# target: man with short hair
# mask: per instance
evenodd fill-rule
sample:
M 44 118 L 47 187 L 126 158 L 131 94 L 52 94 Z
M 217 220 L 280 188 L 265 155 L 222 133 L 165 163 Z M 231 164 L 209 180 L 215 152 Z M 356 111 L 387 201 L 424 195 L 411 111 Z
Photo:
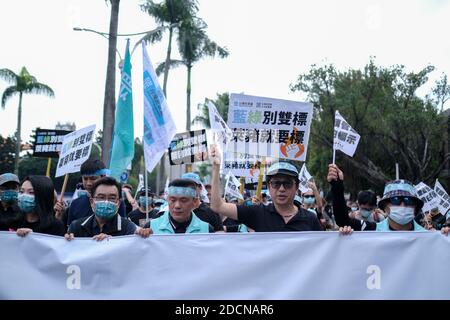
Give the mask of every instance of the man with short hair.
M 221 159 L 217 147 L 213 145 L 210 153 L 213 164 L 212 167 L 212 173 L 211 208 L 221 214 L 238 221 L 257 232 L 284 231 L 321 231 L 322 229 L 316 216 L 312 213 L 304 209 L 294 205 L 294 200 L 299 184 L 298 171 L 293 165 L 286 162 L 279 162 L 271 165 L 266 173 L 268 189 L 272 200 L 272 204 L 265 206 L 242 206 L 224 202 L 220 193 L 220 180 L 219 175 Z
M 377 223 L 383 221 L 385 218 L 382 211 L 377 208 L 377 201 L 376 196 L 374 192 L 370 190 L 363 190 L 358 193 L 357 200 L 359 210 L 353 211 L 348 215 L 352 218 L 365 221 L 375 222 Z
M 143 237 L 147 237 L 151 234 L 151 229 L 145 229 L 138 227 L 132 222 L 117 215 L 120 202 L 121 188 L 120 184 L 113 177 L 104 177 L 95 181 L 90 190 L 91 194 L 89 201 L 91 208 L 94 213 L 88 217 L 84 217 L 76 220 L 71 223 L 65 236 L 68 241 L 76 237 L 91 237 L 95 240 L 100 241 L 112 236 L 117 236 L 137 234 Z
M 224 230 L 222 220 L 219 215 L 210 208 L 207 204 L 202 201 L 200 197 L 202 190 L 202 182 L 198 174 L 190 172 L 182 175 L 181 178 L 184 179 L 188 179 L 194 182 L 196 186 L 197 197 L 198 196 L 200 200 L 198 207 L 194 209 L 194 212 L 198 218 L 208 223 L 213 226 L 215 232 Z
M 81 165 L 80 172 L 82 177 L 82 181 L 84 189 L 88 192 L 86 195 L 82 195 L 73 201 L 70 205 L 68 209 L 67 216 L 67 225 L 69 226 L 74 220 L 93 215 L 93 211 L 90 202 L 90 198 L 91 190 L 96 181 L 105 176 L 109 173 L 109 171 L 101 160 L 89 159 Z M 120 200 L 119 213 L 120 215 L 125 218 L 126 214 L 125 204 Z
M 18 227 L 21 220 L 21 213 L 17 201 L 18 201 L 19 187 L 20 183 L 18 178 L 15 174 L 9 173 L 5 173 L 0 175 L 0 231 L 7 231 L 11 229 L 16 230 Z
M 154 234 L 196 233 L 210 233 L 214 232 L 213 226 L 199 219 L 193 211 L 199 204 L 199 200 L 196 188 L 196 183 L 188 179 L 176 179 L 169 184 L 167 197 L 169 210 L 164 212 L 164 214 L 158 218 L 151 220 L 150 226 Z

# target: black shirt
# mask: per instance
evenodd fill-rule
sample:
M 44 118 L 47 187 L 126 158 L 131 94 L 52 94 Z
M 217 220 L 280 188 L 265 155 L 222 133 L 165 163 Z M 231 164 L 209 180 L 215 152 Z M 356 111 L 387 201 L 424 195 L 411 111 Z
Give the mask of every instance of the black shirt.
M 306 231 L 322 231 L 319 221 L 314 214 L 302 208 L 299 208 L 298 212 L 286 223 L 281 215 L 275 210 L 274 203 L 267 206 L 261 205 L 245 206 L 237 205 L 238 217 L 238 221 L 253 229 L 257 232 L 273 232 Z
M 223 225 L 226 226 L 226 232 L 239 232 L 239 228 L 241 224 L 238 221 L 227 217 L 224 221 L 223 219 Z
M 139 220 L 146 219 L 146 213 L 139 210 L 139 207 L 138 209 L 131 211 L 128 215 L 128 219 L 135 223 L 138 227 L 139 225 Z M 151 210 L 148 215 L 149 219 L 154 219 L 158 217 L 159 217 L 158 211 L 154 210 Z
M 201 220 L 210 224 L 214 229 L 214 231 L 223 231 L 223 224 L 221 219 L 219 215 L 210 208 L 209 206 L 202 202 L 198 208 L 197 208 L 193 211 L 197 217 Z
M 9 231 L 9 229 L 11 229 L 16 230 L 22 218 L 22 213 L 21 213 L 19 208 L 16 203 L 12 204 L 11 206 L 7 206 L 0 202 L 0 231 Z
M 59 220 L 53 217 L 50 218 L 49 222 L 45 225 L 41 225 L 40 221 L 32 222 L 31 223 L 25 220 L 25 217 L 23 216 L 18 226 L 18 228 L 28 228 L 33 230 L 33 232 L 59 236 L 64 236 L 66 229 L 62 222 Z
M 107 221 L 103 228 L 100 228 L 94 215 L 92 215 L 86 218 L 86 217 L 73 221 L 69 227 L 68 233 L 73 233 L 75 237 L 92 237 L 101 233 L 104 233 L 113 236 L 117 236 L 130 235 L 135 233 L 137 227 L 134 223 L 128 220 L 121 217 L 120 215 L 116 214 L 113 219 Z

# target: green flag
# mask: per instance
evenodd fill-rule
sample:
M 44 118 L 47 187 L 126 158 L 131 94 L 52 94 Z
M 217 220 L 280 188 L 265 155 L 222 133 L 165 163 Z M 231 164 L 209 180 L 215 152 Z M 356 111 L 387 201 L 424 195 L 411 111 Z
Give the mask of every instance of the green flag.
M 133 113 L 132 92 L 131 69 L 129 46 L 129 39 L 127 42 L 125 56 L 121 78 L 121 82 L 118 100 L 116 107 L 114 131 L 112 147 L 111 151 L 110 164 L 111 176 L 122 182 L 126 182 L 127 178 L 128 178 L 127 169 L 129 167 L 134 156 L 134 136 Z

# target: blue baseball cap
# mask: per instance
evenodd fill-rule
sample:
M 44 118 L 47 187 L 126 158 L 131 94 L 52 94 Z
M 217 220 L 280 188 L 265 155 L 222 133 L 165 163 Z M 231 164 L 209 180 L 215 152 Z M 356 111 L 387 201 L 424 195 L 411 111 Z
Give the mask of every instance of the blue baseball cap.
M 279 162 L 272 164 L 269 168 L 266 173 L 266 176 L 272 176 L 278 174 L 282 174 L 292 176 L 298 178 L 299 174 L 298 171 L 295 166 L 287 162 Z
M 10 173 L 5 173 L 0 175 L 0 185 L 2 185 L 8 182 L 14 182 L 18 184 L 20 184 L 19 180 L 17 176 L 17 175 Z
M 201 185 L 202 183 L 202 182 L 198 174 L 191 172 L 189 172 L 184 174 L 180 177 L 183 179 L 186 179 L 194 181 L 197 185 Z

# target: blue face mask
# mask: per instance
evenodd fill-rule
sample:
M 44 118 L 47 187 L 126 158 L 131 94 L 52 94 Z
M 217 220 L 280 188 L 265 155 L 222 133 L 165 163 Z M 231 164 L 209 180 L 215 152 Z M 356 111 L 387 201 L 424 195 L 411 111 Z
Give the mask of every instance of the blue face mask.
M 363 209 L 362 210 L 361 208 L 360 213 L 363 218 L 369 218 L 369 215 L 370 217 L 372 211 L 367 210 Z
M 311 205 L 315 203 L 315 198 L 305 197 L 303 199 L 303 203 L 307 205 Z
M 390 209 L 389 218 L 401 225 L 405 225 L 411 222 L 414 218 L 414 208 L 398 206 L 391 206 Z
M 20 194 L 18 197 L 18 205 L 21 211 L 25 213 L 29 213 L 33 212 L 36 206 L 35 200 L 35 196 L 34 195 L 24 194 Z
M 18 199 L 18 191 L 14 190 L 3 190 L 5 191 L 0 191 L 0 201 L 4 202 L 5 203 L 12 203 L 17 201 Z
M 152 202 L 154 200 L 150 197 L 146 198 L 145 196 L 140 196 L 139 199 L 139 205 L 142 207 L 146 207 L 148 201 L 148 203 L 149 207 Z M 146 201 L 147 198 L 147 203 Z
M 98 201 L 96 202 L 95 203 L 95 215 L 101 218 L 108 220 L 112 219 L 115 215 L 117 211 L 117 206 L 114 202 L 108 201 Z

